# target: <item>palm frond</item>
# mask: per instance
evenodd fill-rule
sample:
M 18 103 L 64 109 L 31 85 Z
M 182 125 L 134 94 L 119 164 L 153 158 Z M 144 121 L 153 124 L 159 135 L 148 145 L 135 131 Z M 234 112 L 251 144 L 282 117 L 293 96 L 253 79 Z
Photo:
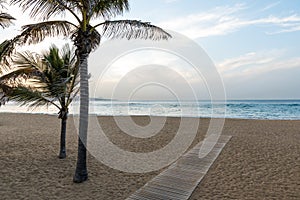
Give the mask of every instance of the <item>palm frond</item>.
M 0 82 L 0 94 L 3 94 L 1 95 L 8 93 L 11 88 L 12 87 L 8 85 L 8 84 Z
M 0 108 L 1 106 L 1 105 L 5 105 L 6 101 L 7 103 L 9 99 L 7 95 L 6 94 L 10 91 L 11 87 L 4 83 L 3 84 L 0 80 Z
M 22 9 L 24 11 L 31 9 L 30 10 L 30 15 L 32 18 L 36 18 L 40 20 L 48 20 L 51 16 L 60 15 L 64 16 L 68 10 L 78 21 L 78 18 L 75 13 L 78 8 L 78 1 L 74 0 L 34 0 L 36 1 L 28 0 L 11 0 L 11 4 L 14 5 L 18 4 Z
M 11 25 L 12 23 L 13 25 L 12 20 L 15 20 L 15 18 L 11 16 L 12 15 L 6 13 L 0 12 L 0 26 L 3 28 L 5 28 Z M 5 9 L 7 8 L 2 4 L 6 4 L 6 1 L 0 0 L 0 8 Z
M 54 45 L 52 45 L 47 53 L 43 55 L 44 63 L 45 61 L 48 65 L 48 68 L 52 68 L 49 70 L 56 73 L 59 73 L 60 70 L 64 70 L 64 63 L 59 54 L 59 49 Z
M 0 80 L 14 84 L 20 79 L 22 80 L 33 79 L 40 81 L 40 83 L 42 83 L 46 81 L 47 77 L 46 77 L 49 66 L 47 64 L 42 58 L 40 55 L 32 53 L 28 51 L 16 53 L 12 58 L 14 69 L 5 74 L 1 76 Z M 38 85 L 38 83 L 35 84 Z
M 1 74 L 3 69 L 8 69 L 9 65 L 8 59 L 6 59 L 8 55 L 10 55 L 11 50 L 12 52 L 12 46 L 10 40 L 7 40 L 3 41 L 0 45 L 0 74 Z
M 54 102 L 53 99 L 48 98 L 44 96 L 44 93 L 39 92 L 41 91 L 34 90 L 31 88 L 27 86 L 27 87 L 22 86 L 18 86 L 11 89 L 7 96 L 9 97 L 9 99 L 17 102 L 20 103 L 21 106 L 26 105 L 30 107 L 34 107 L 50 105 L 51 104 L 57 106 Z
M 11 25 L 12 24 L 12 20 L 15 20 L 15 18 L 10 15 L 6 13 L 0 13 L 0 26 L 3 28 L 5 28 Z
M 107 20 L 118 15 L 122 15 L 124 12 L 129 10 L 129 4 L 128 0 L 93 0 L 95 1 L 90 1 L 94 3 L 93 8 L 93 13 L 94 17 L 102 17 Z
M 37 75 L 37 71 L 30 67 L 25 67 L 23 68 L 18 68 L 9 72 L 5 74 L 0 77 L 0 83 L 12 83 L 17 81 L 15 80 L 19 78 L 22 79 L 26 79 L 34 75 L 36 76 Z
M 12 57 L 10 57 L 15 49 L 15 47 L 22 43 L 23 39 L 24 40 L 22 35 L 17 35 L 17 36 L 10 40 L 6 40 L 0 44 L 0 63 L 4 66 L 8 68 L 9 68 L 11 63 L 10 64 L 11 58 Z
M 73 24 L 67 21 L 48 21 L 39 23 L 36 24 L 32 24 L 26 25 L 22 27 L 22 32 L 19 38 L 18 42 L 22 44 L 34 44 L 38 43 L 42 41 L 47 37 L 53 37 L 62 36 L 66 37 L 71 35 L 76 29 L 76 25 Z
M 115 21 L 106 21 L 96 26 L 103 26 L 103 31 L 102 35 L 108 38 L 118 38 L 137 39 L 137 38 L 144 39 L 160 40 L 162 39 L 166 40 L 172 37 L 171 36 L 171 35 L 162 29 L 156 26 L 152 25 L 148 22 L 143 22 L 136 20 L 117 20 Z
M 18 68 L 31 68 L 35 70 L 39 70 L 41 71 L 46 68 L 45 64 L 44 64 L 40 55 L 27 51 L 23 51 L 25 52 L 19 52 L 12 57 L 14 66 Z
M 3 41 L 0 45 L 0 62 L 1 62 L 3 57 L 7 54 L 8 48 L 9 48 L 11 44 L 10 45 L 10 40 L 7 40 Z
M 0 80 L 1 83 L 10 83 L 10 85 L 15 85 L 19 83 L 21 81 L 28 78 L 36 76 L 40 76 L 40 72 L 39 74 L 40 69 L 39 68 L 43 66 L 43 64 L 37 54 L 32 54 L 28 52 L 25 52 L 21 53 L 16 53 L 12 59 L 14 64 L 14 68 L 8 72 L 4 74 L 1 75 Z
M 15 69 L 8 74 L 6 76 L 9 80 L 16 79 L 20 78 L 24 80 L 30 79 L 37 79 L 41 81 L 42 82 L 46 79 L 44 71 L 47 71 L 48 69 L 47 63 L 44 62 L 42 58 L 39 54 L 32 53 L 28 51 L 24 51 L 26 52 L 19 52 L 13 56 L 12 61 L 13 59 L 13 65 Z

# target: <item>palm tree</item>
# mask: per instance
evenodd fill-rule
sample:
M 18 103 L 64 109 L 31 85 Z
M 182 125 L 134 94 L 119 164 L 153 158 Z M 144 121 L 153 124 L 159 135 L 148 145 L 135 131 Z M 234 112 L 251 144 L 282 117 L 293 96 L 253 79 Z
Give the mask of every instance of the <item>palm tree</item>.
M 59 109 L 59 117 L 61 120 L 61 134 L 59 158 L 66 158 L 66 127 L 68 115 L 68 108 L 74 98 L 79 90 L 78 86 L 79 82 L 78 77 L 78 65 L 77 58 L 74 53 L 70 50 L 69 45 L 65 45 L 60 52 L 58 48 L 54 46 L 50 47 L 50 51 L 41 56 L 29 52 L 17 53 L 13 62 L 13 63 L 16 68 L 11 72 L 1 77 L 3 80 L 9 83 L 7 84 L 1 84 L 7 88 L 6 95 L 9 99 L 31 107 L 44 106 L 53 105 Z M 24 81 L 14 81 L 18 78 Z M 13 82 L 13 87 L 9 82 Z
M 43 22 L 23 26 L 21 41 L 28 44 L 41 42 L 46 36 L 57 36 L 59 35 L 67 37 L 70 35 L 77 49 L 76 52 L 79 62 L 80 78 L 80 111 L 77 165 L 73 181 L 79 183 L 88 179 L 88 174 L 86 164 L 86 149 L 85 144 L 87 139 L 88 121 L 89 99 L 88 68 L 88 57 L 92 50 L 96 48 L 100 43 L 102 36 L 109 38 L 125 38 L 129 39 L 140 38 L 158 40 L 172 37 L 162 29 L 147 22 L 143 22 L 135 20 L 121 20 L 111 21 L 110 19 L 129 10 L 129 4 L 128 0 L 51 0 L 11 0 L 11 3 L 20 5 L 24 11 L 31 10 L 30 15 L 35 18 L 43 20 Z M 60 14 L 63 16 L 68 13 L 74 17 L 76 23 L 63 20 L 59 20 L 47 21 L 53 16 Z M 91 23 L 94 18 L 99 18 L 104 21 L 94 25 Z M 99 27 L 103 28 L 101 33 L 96 30 Z

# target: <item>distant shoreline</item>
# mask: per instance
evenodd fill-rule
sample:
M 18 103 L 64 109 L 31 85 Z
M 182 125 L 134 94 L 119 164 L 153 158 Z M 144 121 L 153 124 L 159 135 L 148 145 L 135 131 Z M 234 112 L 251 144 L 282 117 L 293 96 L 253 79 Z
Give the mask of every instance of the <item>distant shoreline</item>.
M 236 118 L 228 118 L 230 117 L 220 118 L 217 117 L 215 118 L 201 117 L 185 116 L 180 117 L 176 116 L 164 116 L 146 115 L 113 115 L 115 116 L 109 115 L 95 115 L 98 117 L 157 117 L 176 118 L 186 118 L 205 119 L 216 119 L 235 120 L 249 120 L 253 121 L 257 120 L 262 121 L 300 121 L 300 119 L 258 119 Z M 54 116 L 58 116 L 58 114 L 52 113 L 29 113 L 7 112 L 1 112 L 0 110 L 0 115 L 3 114 L 8 114 L 33 115 L 43 115 Z M 72 117 L 74 116 L 74 114 L 70 114 L 67 116 Z M 91 114 L 89 115 L 93 115 L 95 114 Z
M 120 101 L 102 101 L 92 100 L 90 103 L 90 113 L 100 116 L 159 116 L 182 117 L 207 118 L 218 118 L 241 119 L 246 119 L 287 120 L 300 120 L 300 100 L 234 100 L 223 102 L 216 102 L 212 103 L 208 101 L 185 101 L 181 102 L 173 101 L 132 101 L 128 102 Z M 35 110 L 29 109 L 26 107 L 21 107 L 17 104 L 11 102 L 0 107 L 0 113 L 38 113 L 57 114 L 58 110 L 55 106 L 49 106 L 48 108 L 40 107 Z M 74 102 L 69 108 L 69 113 L 71 114 L 79 112 L 79 102 Z

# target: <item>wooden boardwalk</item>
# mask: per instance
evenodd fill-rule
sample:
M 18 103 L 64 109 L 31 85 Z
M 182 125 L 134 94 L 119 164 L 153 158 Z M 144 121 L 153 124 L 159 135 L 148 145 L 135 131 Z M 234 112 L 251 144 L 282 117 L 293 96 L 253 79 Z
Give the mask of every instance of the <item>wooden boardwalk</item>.
M 128 196 L 127 200 L 187 200 L 191 195 L 194 190 L 203 178 L 226 144 L 230 140 L 231 136 L 221 135 L 218 141 L 208 155 L 203 158 L 199 159 L 199 152 L 202 142 L 201 142 L 171 165 L 165 170 L 161 173 L 155 177 L 144 186 L 129 197 Z

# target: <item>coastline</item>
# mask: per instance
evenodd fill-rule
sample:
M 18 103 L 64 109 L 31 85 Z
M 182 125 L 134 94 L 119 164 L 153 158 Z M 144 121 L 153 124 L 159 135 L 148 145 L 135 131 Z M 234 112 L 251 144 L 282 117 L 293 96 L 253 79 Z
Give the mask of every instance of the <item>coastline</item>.
M 57 158 L 59 145 L 60 121 L 55 115 L 41 114 L 30 114 L 0 113 L 0 151 L 2 167 L 0 171 L 2 175 L 0 185 L 0 196 L 5 199 L 34 199 L 124 199 L 134 192 L 160 172 L 158 171 L 142 174 L 131 174 L 112 169 L 104 165 L 89 154 L 88 158 L 89 180 L 82 184 L 72 184 L 72 178 L 75 168 L 77 145 L 77 137 L 72 116 L 68 119 L 67 138 L 67 160 L 61 160 Z M 207 174 L 192 195 L 191 199 L 248 199 L 252 198 L 263 199 L 296 199 L 300 198 L 300 170 L 299 165 L 300 143 L 300 120 L 264 120 L 242 119 L 226 119 L 223 134 L 233 136 Z M 179 118 L 168 117 L 166 127 L 156 136 L 144 141 L 125 136 L 108 115 L 99 117 L 102 126 L 109 134 L 109 138 L 120 147 L 131 151 L 148 152 L 162 147 L 172 140 L 179 125 Z M 200 125 L 193 146 L 203 139 L 208 127 L 209 119 L 200 117 Z M 145 116 L 134 116 L 134 121 L 143 127 L 149 123 L 149 118 Z
M 186 101 L 182 102 L 172 101 L 132 101 L 134 102 L 115 101 L 110 103 L 106 101 L 94 100 L 90 101 L 90 112 L 99 116 L 126 116 L 130 115 L 141 116 L 148 115 L 160 117 L 160 116 L 177 117 L 210 118 L 246 119 L 279 120 L 300 120 L 300 100 L 293 100 L 229 100 L 225 103 L 218 104 L 216 101 L 214 105 L 208 101 Z M 4 106 L 0 108 L 0 113 L 22 113 L 57 114 L 59 110 L 55 107 L 50 105 L 49 107 L 39 107 L 33 110 L 32 108 L 25 107 L 21 107 L 17 104 L 13 102 L 9 102 Z M 69 110 L 70 114 L 77 113 L 79 112 L 79 107 L 78 102 L 70 106 Z

